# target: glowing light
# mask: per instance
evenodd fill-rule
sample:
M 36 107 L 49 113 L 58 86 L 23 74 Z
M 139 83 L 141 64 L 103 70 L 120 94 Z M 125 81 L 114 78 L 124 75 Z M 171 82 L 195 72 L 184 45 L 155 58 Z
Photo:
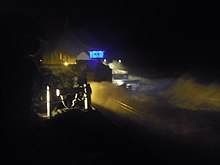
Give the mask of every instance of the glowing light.
M 49 86 L 47 86 L 46 97 L 47 111 L 47 117 L 50 117 L 50 90 Z
M 89 51 L 90 56 L 91 60 L 93 58 L 94 59 L 98 59 L 96 58 L 100 59 L 98 58 L 104 58 L 104 51 Z
M 124 84 L 125 83 L 121 80 L 113 80 L 113 83 L 119 86 Z
M 56 96 L 60 96 L 60 90 L 58 89 L 56 89 Z
M 105 62 L 108 60 L 104 59 L 104 63 Z
M 68 62 L 64 62 L 65 67 L 66 66 L 70 64 Z
M 118 62 L 121 63 L 121 60 L 119 58 Z

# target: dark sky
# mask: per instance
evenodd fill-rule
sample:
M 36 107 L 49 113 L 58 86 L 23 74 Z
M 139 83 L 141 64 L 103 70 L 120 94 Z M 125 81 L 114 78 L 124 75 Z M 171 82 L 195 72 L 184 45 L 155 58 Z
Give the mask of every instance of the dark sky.
M 47 40 L 55 38 L 60 35 L 68 20 L 68 28 L 76 34 L 82 34 L 84 41 L 91 45 L 97 45 L 106 50 L 106 55 L 110 58 L 120 58 L 132 65 L 137 66 L 142 66 L 151 65 L 163 68 L 170 66 L 179 67 L 197 66 L 202 67 L 218 66 L 217 57 L 219 54 L 219 11 L 217 3 L 209 1 L 205 2 L 187 1 L 179 2 L 181 1 L 137 1 L 133 2 L 121 1 L 60 1 L 32 1 L 28 2 L 15 0 L 17 1 L 2 1 L 0 10 L 3 18 L 3 26 L 1 31 L 7 40 L 7 44 L 21 52 L 21 54 L 28 54 L 37 50 L 39 45 L 38 38 Z

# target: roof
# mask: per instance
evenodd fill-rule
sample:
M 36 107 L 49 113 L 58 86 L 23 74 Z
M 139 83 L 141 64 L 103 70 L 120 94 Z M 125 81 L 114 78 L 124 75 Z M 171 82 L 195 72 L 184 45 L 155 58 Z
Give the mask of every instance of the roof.
M 39 39 L 41 43 L 40 49 L 35 53 L 33 54 L 34 58 L 38 60 L 42 59 L 42 57 L 47 55 L 54 51 L 64 51 L 69 53 L 70 55 L 75 56 L 79 55 L 82 56 L 81 52 L 82 53 L 83 51 L 85 55 L 86 53 L 84 52 L 87 52 L 93 48 L 89 46 L 80 41 L 80 39 L 72 32 L 68 30 L 65 30 L 58 38 L 48 41 L 47 41 L 40 39 Z

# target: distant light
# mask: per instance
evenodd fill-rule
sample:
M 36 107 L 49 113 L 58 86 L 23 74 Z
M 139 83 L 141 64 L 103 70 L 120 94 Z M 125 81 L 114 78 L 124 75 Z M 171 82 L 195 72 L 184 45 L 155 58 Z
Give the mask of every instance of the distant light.
M 105 62 L 108 60 L 104 59 L 104 63 Z
M 121 63 L 121 60 L 119 58 L 118 62 Z
M 90 58 L 93 59 L 100 59 L 104 58 L 104 51 L 89 51 Z
M 42 59 L 40 59 L 40 62 L 42 62 Z
M 124 81 L 122 80 L 113 80 L 113 83 L 119 86 L 124 84 Z
M 64 62 L 65 67 L 66 66 L 70 64 L 68 62 Z

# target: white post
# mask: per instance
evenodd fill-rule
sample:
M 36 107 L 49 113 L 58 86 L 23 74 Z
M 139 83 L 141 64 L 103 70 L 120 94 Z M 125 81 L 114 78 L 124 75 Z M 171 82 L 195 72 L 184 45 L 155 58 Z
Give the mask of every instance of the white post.
M 47 117 L 50 117 L 50 91 L 49 86 L 47 86 L 46 97 L 47 111 Z
M 84 103 L 84 107 L 87 111 L 88 107 L 88 102 L 87 97 L 85 97 Z

